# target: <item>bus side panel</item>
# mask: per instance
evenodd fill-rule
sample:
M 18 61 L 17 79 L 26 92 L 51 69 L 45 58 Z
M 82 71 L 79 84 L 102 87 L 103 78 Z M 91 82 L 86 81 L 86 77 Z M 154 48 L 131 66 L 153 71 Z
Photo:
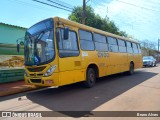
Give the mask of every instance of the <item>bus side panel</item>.
M 140 54 L 135 54 L 134 57 L 135 65 L 135 69 L 143 67 L 142 66 L 142 55 Z
M 82 63 L 81 62 L 80 56 L 76 56 L 74 57 L 70 57 L 60 58 L 59 56 L 59 79 L 60 85 L 62 85 L 74 83 L 79 81 L 84 80 L 84 71 L 81 67 Z
M 134 53 L 133 57 L 134 55 L 133 59 L 134 63 L 134 68 L 136 69 L 138 67 L 139 59 L 138 54 L 136 54 Z
M 121 57 L 119 53 L 111 52 L 109 54 L 110 64 L 110 68 L 112 72 L 111 71 L 112 74 L 119 73 L 121 71 L 120 64 L 121 63 L 120 58 Z
M 85 73 L 87 72 L 87 67 L 92 64 L 95 64 L 98 68 L 99 73 L 99 77 L 101 77 L 109 75 L 113 74 L 112 73 L 112 69 L 110 68 L 112 68 L 110 64 L 110 53 L 108 52 L 90 51 L 82 51 L 83 54 L 84 52 L 86 56 L 83 56 L 82 54 L 82 68 L 84 68 L 86 70 Z
M 129 66 L 128 65 L 128 57 L 127 53 L 119 53 L 120 55 L 120 60 L 119 58 L 120 64 L 120 72 L 123 72 L 128 71 Z
M 59 73 L 60 85 L 60 86 L 74 83 L 78 82 L 83 81 L 85 80 L 84 76 L 85 78 L 84 74 L 85 76 L 84 72 L 86 71 L 82 69 L 80 70 L 76 70 L 68 71 L 64 71 Z
M 143 66 L 142 54 L 139 54 L 140 59 L 139 64 L 139 68 L 142 68 Z
M 99 77 L 103 77 L 104 76 L 112 74 L 111 73 L 111 71 L 109 67 L 110 67 L 110 63 L 109 54 L 108 52 L 102 52 L 96 51 L 97 55 L 96 54 L 96 59 L 95 60 L 97 61 L 94 61 L 98 64 L 99 68 Z

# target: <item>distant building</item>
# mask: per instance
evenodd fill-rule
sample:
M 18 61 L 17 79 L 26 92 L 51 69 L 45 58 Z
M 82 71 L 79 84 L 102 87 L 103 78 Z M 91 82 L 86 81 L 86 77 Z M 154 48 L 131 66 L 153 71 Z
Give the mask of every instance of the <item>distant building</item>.
M 21 38 L 25 36 L 26 28 L 18 26 L 11 25 L 3 23 L 0 23 L 0 43 L 7 44 L 16 44 L 16 40 L 19 38 Z
M 26 30 L 26 28 L 18 26 L 6 24 L 7 23 L 0 23 L 0 55 L 17 55 L 16 48 L 16 43 L 17 39 L 22 38 L 24 38 Z M 21 54 L 23 54 L 23 48 L 20 53 Z
M 19 53 L 18 54 L 16 46 L 17 42 L 16 43 L 17 39 L 22 38 L 24 38 L 26 30 L 26 28 L 12 25 L 7 24 L 3 23 L 0 23 L 0 74 L 0 83 L 5 83 L 13 81 L 23 80 L 24 78 L 24 69 L 23 71 L 24 65 L 24 56 L 23 58 L 24 51 L 24 47 L 22 46 Z

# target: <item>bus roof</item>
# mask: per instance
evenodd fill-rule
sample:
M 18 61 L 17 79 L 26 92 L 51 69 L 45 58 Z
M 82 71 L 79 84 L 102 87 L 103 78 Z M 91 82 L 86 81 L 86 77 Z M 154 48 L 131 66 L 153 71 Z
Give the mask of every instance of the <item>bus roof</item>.
M 130 39 L 120 36 L 114 34 L 104 31 L 91 27 L 90 27 L 86 25 L 85 25 L 72 21 L 58 17 L 53 17 L 53 19 L 56 19 L 54 20 L 59 21 L 65 24 L 72 25 L 70 26 L 75 26 L 81 29 L 94 32 L 97 33 L 109 36 L 114 37 L 118 39 L 121 39 L 133 42 L 138 43 L 140 42 Z

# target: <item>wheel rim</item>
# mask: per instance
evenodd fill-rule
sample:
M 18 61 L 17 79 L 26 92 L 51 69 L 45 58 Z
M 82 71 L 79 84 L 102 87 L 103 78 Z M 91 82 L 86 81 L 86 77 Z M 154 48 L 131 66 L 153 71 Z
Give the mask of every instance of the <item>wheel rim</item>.
M 95 80 L 95 76 L 94 73 L 91 73 L 90 76 L 90 80 L 89 80 L 91 84 L 93 84 Z

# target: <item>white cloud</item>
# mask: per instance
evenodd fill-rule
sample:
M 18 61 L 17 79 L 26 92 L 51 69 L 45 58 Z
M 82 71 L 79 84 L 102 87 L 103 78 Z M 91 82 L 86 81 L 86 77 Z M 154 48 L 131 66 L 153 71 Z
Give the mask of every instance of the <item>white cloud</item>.
M 133 0 L 114 0 L 109 3 L 103 3 L 103 5 L 97 5 L 94 9 L 96 13 L 101 15 L 103 17 L 107 16 L 116 23 L 117 26 L 119 26 L 120 30 L 126 31 L 128 34 L 132 35 L 136 38 L 140 40 L 147 39 L 154 41 L 155 40 L 157 41 L 158 38 L 160 38 L 160 21 L 159 23 L 160 18 L 159 13 L 160 15 L 160 2 L 157 0 Z M 132 4 L 137 5 L 135 6 L 129 5 L 130 4 Z M 122 2 L 130 3 L 128 4 L 126 4 Z M 140 7 L 136 7 L 136 6 L 141 6 L 141 9 Z M 151 10 L 144 9 L 147 8 Z M 108 9 L 108 14 L 107 11 L 107 7 Z

